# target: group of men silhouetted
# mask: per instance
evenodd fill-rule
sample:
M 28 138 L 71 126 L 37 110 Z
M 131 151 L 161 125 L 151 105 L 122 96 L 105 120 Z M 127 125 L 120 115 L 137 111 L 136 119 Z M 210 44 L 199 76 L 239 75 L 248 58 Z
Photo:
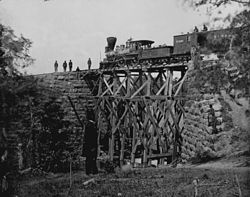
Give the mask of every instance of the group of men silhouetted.
M 208 31 L 208 29 L 206 25 L 204 23 L 202 31 Z M 193 31 L 195 32 L 199 32 L 199 30 L 196 25 Z
M 64 72 L 68 71 L 67 70 L 68 65 L 69 67 L 69 72 L 72 72 L 73 66 L 73 64 L 71 60 L 70 60 L 68 64 L 67 63 L 65 60 L 62 65 L 63 69 Z M 59 67 L 57 60 L 56 60 L 54 64 L 54 71 L 57 72 L 58 72 L 58 65 Z M 88 66 L 89 71 L 91 68 L 92 63 L 90 57 L 87 62 Z M 79 66 L 78 68 L 77 66 L 76 71 L 80 71 Z
M 66 72 L 67 70 L 67 63 L 68 62 L 64 61 L 62 67 L 63 67 L 63 71 Z M 71 60 L 70 60 L 68 64 L 69 66 L 69 70 L 71 73 L 73 66 L 73 64 Z M 58 72 L 58 62 L 56 61 L 55 60 L 54 67 L 55 72 Z

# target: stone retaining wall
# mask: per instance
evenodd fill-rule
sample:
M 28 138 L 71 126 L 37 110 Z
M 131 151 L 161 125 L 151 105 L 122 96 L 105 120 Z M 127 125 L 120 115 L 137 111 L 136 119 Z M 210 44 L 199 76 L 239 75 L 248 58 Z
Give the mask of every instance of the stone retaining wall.
M 76 163 L 79 162 L 79 158 L 82 154 L 83 140 L 83 136 L 84 132 L 78 119 L 70 103 L 68 96 L 69 96 L 78 114 L 80 119 L 84 125 L 85 112 L 88 107 L 93 107 L 93 100 L 86 97 L 92 95 L 88 82 L 86 84 L 86 78 L 87 71 L 81 71 L 79 72 L 65 72 L 46 74 L 35 76 L 39 79 L 38 83 L 45 87 L 50 87 L 52 91 L 55 91 L 59 96 L 57 99 L 57 103 L 59 103 L 64 112 L 65 116 L 64 115 L 64 120 L 69 122 L 69 126 L 67 129 L 70 134 L 67 144 L 72 151 L 71 155 L 73 159 Z
M 199 83 L 202 84 L 200 88 L 194 87 L 193 83 L 198 72 L 197 67 L 202 69 L 203 74 L 209 76 L 209 73 L 214 72 L 221 65 L 220 63 L 215 61 L 211 63 L 211 61 L 207 62 L 203 61 L 204 62 L 198 62 L 198 66 L 194 69 L 190 71 L 186 83 L 187 89 L 187 93 L 185 96 L 187 100 L 185 104 L 184 130 L 182 131 L 183 144 L 181 156 L 183 162 L 194 159 L 207 160 L 215 158 L 228 156 L 246 152 L 249 151 L 250 123 L 250 117 L 246 115 L 249 113 L 250 101 L 249 96 L 246 95 L 237 100 L 237 95 L 230 96 L 226 91 L 224 86 L 219 86 L 215 92 L 214 84 L 219 85 L 213 82 L 213 84 L 209 83 L 207 77 L 203 75 L 200 79 L 205 79 Z M 242 121 L 235 121 L 238 115 Z
M 224 129 L 224 125 L 222 117 L 222 106 L 218 98 L 216 98 L 216 95 L 209 94 L 201 95 L 201 98 L 198 100 L 191 100 L 186 103 L 185 108 L 184 129 L 182 135 L 183 139 L 182 156 L 183 160 L 186 161 L 191 158 L 195 157 L 198 154 L 207 154 L 212 157 L 216 157 L 216 151 L 214 146 L 213 139 L 216 135 Z

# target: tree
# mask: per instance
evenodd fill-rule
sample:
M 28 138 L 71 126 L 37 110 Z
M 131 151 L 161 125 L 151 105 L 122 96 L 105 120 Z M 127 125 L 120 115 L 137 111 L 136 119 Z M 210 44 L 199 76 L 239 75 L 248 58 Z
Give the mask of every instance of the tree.
M 1 114 L 4 118 L 2 119 L 5 123 L 5 119 L 8 118 L 7 111 L 10 105 L 14 104 L 18 96 L 21 96 L 23 90 L 23 94 L 27 93 L 25 86 L 30 86 L 31 84 L 29 82 L 25 85 L 24 81 L 22 77 L 21 69 L 26 67 L 30 65 L 34 61 L 29 54 L 29 49 L 31 46 L 32 42 L 28 39 L 22 36 L 21 37 L 17 37 L 12 29 L 1 24 L 0 25 L 0 83 L 0 88 L 1 92 L 0 99 L 2 106 Z
M 14 162 L 17 154 L 16 151 L 18 140 L 14 132 L 9 128 L 13 127 L 12 123 L 16 121 L 20 116 L 19 110 L 18 106 L 25 101 L 28 95 L 34 93 L 35 87 L 32 78 L 25 78 L 22 73 L 22 69 L 30 65 L 34 61 L 29 54 L 29 49 L 31 46 L 32 42 L 28 39 L 22 36 L 19 37 L 15 35 L 12 29 L 1 24 L 0 25 L 0 148 L 7 148 L 8 152 L 7 162 L 10 170 L 8 173 L 12 174 L 11 176 L 7 176 L 7 180 L 9 187 L 9 191 L 13 192 L 16 187 L 12 180 L 16 174 L 16 163 Z M 14 136 L 16 140 L 8 140 Z
M 18 37 L 14 34 L 14 31 L 10 28 L 0 24 L 0 101 L 1 105 L 0 114 L 0 126 L 3 130 L 0 132 L 4 132 L 11 118 L 15 118 L 11 115 L 15 114 L 14 107 L 18 100 L 18 97 L 22 98 L 21 97 L 26 94 L 27 89 L 26 86 L 31 87 L 30 81 L 26 83 L 22 76 L 21 69 L 28 66 L 34 61 L 29 54 L 29 49 L 31 46 L 32 42 L 28 39 L 22 36 Z
M 239 3 L 244 5 L 248 6 L 250 5 L 250 1 L 248 0 L 189 0 L 187 3 L 192 6 L 196 6 L 196 7 L 204 5 L 209 5 L 218 7 L 222 5 L 229 4 L 233 2 Z
M 21 73 L 21 68 L 24 68 L 32 64 L 34 60 L 29 54 L 29 50 L 32 44 L 32 42 L 28 39 L 22 36 L 22 35 L 19 37 L 15 35 L 13 30 L 9 27 L 3 26 L 5 25 L 0 24 L 0 54 L 1 62 L 0 64 L 2 75 L 1 77 L 8 74 L 10 76 L 16 75 L 20 75 Z
M 16 104 L 14 104 L 19 96 L 25 95 L 27 89 L 25 86 L 31 87 L 31 83 L 27 81 L 26 85 L 22 77 L 21 69 L 26 67 L 30 65 L 34 61 L 29 54 L 29 49 L 31 46 L 32 42 L 28 39 L 22 36 L 18 37 L 14 34 L 14 31 L 10 28 L 0 24 L 0 84 L 0 101 L 2 105 L 0 110 L 1 124 L 6 125 L 10 117 L 10 109 Z
M 222 13 L 215 8 L 221 8 L 222 6 L 236 5 L 241 8 L 239 12 L 235 15 L 230 14 L 226 16 L 220 18 L 223 22 L 228 21 L 230 25 L 226 28 L 231 28 L 232 36 L 230 41 L 230 45 L 226 46 L 227 50 L 225 57 L 227 61 L 226 68 L 224 65 L 225 74 L 227 75 L 230 83 L 229 90 L 234 88 L 243 90 L 246 95 L 250 95 L 249 85 L 250 87 L 250 69 L 249 67 L 250 59 L 250 1 L 248 0 L 192 0 L 184 1 L 182 0 L 183 3 L 196 9 L 203 7 L 208 8 L 208 14 L 213 15 L 215 12 Z M 227 42 L 220 41 L 222 42 L 217 45 L 220 46 Z M 215 22 L 218 18 L 217 16 L 211 23 Z M 225 80 L 224 76 L 222 80 Z

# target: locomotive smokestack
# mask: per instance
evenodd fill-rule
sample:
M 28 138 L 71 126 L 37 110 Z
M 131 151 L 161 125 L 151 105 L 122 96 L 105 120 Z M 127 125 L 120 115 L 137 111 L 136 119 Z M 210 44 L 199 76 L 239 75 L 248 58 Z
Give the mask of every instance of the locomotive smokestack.
M 112 51 L 114 50 L 117 39 L 116 37 L 109 37 L 108 36 L 107 41 L 108 46 L 107 46 L 111 52 Z

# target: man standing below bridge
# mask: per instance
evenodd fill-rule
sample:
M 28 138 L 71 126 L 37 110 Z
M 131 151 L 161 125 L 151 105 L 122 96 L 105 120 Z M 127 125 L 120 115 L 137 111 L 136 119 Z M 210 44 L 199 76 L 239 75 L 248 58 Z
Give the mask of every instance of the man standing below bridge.
M 85 126 L 85 133 L 84 137 L 85 145 L 86 161 L 85 166 L 86 164 L 86 173 L 87 175 L 92 174 L 97 174 L 98 172 L 96 161 L 97 159 L 97 141 L 98 135 L 96 123 L 94 122 L 95 118 L 94 112 L 92 109 L 88 109 L 86 113 L 87 122 Z

